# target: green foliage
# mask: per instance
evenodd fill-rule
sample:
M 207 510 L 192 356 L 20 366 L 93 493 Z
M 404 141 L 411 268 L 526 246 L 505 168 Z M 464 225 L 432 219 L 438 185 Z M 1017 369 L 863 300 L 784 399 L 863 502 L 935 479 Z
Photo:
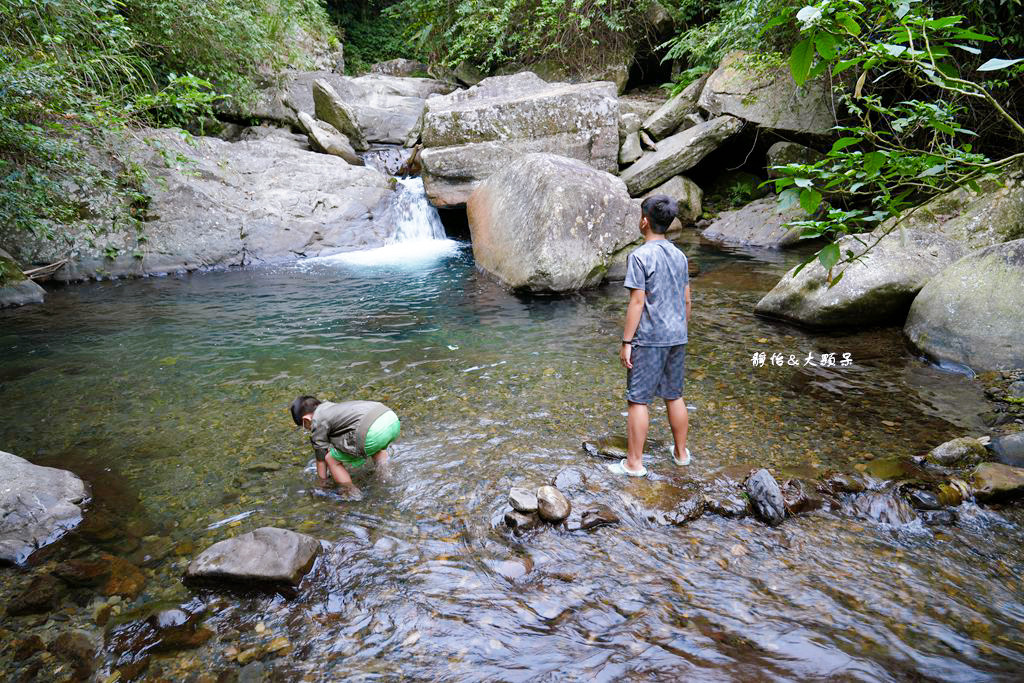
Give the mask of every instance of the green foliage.
M 342 28 L 344 35 L 346 72 L 353 74 L 367 73 L 373 64 L 398 58 L 424 59 L 428 56 L 404 37 L 405 23 L 385 15 L 382 10 L 395 2 L 386 0 L 370 0 L 364 3 L 345 2 L 332 4 L 329 8 L 331 19 Z
M 773 22 L 797 21 L 802 36 L 790 52 L 789 67 L 797 84 L 826 74 L 840 84 L 837 95 L 854 120 L 838 129 L 840 136 L 823 160 L 813 164 L 792 164 L 777 168 L 784 175 L 774 182 L 784 204 L 797 202 L 815 218 L 795 223 L 806 237 L 827 236 L 833 241 L 816 255 L 832 276 L 832 267 L 861 257 L 848 251 L 843 259 L 835 243 L 842 235 L 866 232 L 891 219 L 886 230 L 876 235 L 867 250 L 931 196 L 962 186 L 978 190 L 978 180 L 1024 158 L 1024 127 L 972 73 L 1001 69 L 1022 71 L 1020 60 L 996 58 L 979 64 L 976 59 L 994 39 L 968 26 L 963 15 L 935 16 L 927 4 L 902 0 L 827 0 L 782 15 Z M 979 108 L 998 119 L 1015 137 L 1001 158 L 992 161 L 976 147 L 977 134 L 964 123 L 969 115 L 977 119 Z
M 89 213 L 79 197 L 93 191 L 105 191 L 135 208 L 143 179 L 123 158 L 114 164 L 126 170 L 112 179 L 83 154 L 83 141 L 93 148 L 105 146 L 109 133 L 134 124 L 186 124 L 211 113 L 214 102 L 223 97 L 243 98 L 252 94 L 261 71 L 286 65 L 305 66 L 302 44 L 312 39 L 331 40 L 331 31 L 325 10 L 317 0 L 32 0 L 1 0 L 0 13 L 0 229 L 26 231 L 51 238 L 56 227 L 78 221 Z
M 702 0 L 679 0 L 675 9 L 677 24 L 683 27 L 680 33 L 662 46 L 668 48 L 664 60 L 678 59 L 686 63 L 673 87 L 673 95 L 704 73 L 715 68 L 725 55 L 736 50 L 756 51 L 765 56 L 789 47 L 794 41 L 795 31 L 777 30 L 766 36 L 763 30 L 769 18 L 795 6 L 797 0 L 716 0 L 709 2 Z
M 386 10 L 384 14 L 405 26 L 404 36 L 410 46 L 432 62 L 453 66 L 465 61 L 487 70 L 506 63 L 532 64 L 550 59 L 557 60 L 568 69 L 584 66 L 600 68 L 632 47 L 650 0 L 634 2 L 626 0 L 483 0 L 476 2 L 449 0 L 402 0 Z

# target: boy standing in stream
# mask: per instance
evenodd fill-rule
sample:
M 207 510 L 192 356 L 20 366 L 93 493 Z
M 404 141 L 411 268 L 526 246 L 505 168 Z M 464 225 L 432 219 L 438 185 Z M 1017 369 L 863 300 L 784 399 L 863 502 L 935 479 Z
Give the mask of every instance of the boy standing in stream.
M 630 292 L 619 359 L 627 370 L 628 432 L 627 458 L 608 466 L 613 473 L 644 477 L 648 471 L 643 465 L 643 451 L 649 427 L 648 405 L 656 395 L 664 399 L 674 440 L 673 461 L 678 465 L 689 465 L 690 453 L 686 445 L 688 426 L 688 411 L 683 397 L 684 367 L 691 303 L 687 258 L 665 235 L 677 212 L 677 201 L 665 195 L 655 195 L 644 200 L 639 228 L 645 242 L 629 255 L 624 285 Z

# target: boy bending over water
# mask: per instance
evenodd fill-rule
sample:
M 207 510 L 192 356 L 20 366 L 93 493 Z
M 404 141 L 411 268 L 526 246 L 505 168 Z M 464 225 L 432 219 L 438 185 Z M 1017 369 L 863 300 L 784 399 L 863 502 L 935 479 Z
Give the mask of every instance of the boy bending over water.
M 351 401 L 339 402 L 321 401 L 314 396 L 304 395 L 293 400 L 290 409 L 293 421 L 312 433 L 310 440 L 314 449 L 318 478 L 326 484 L 328 472 L 338 485 L 355 495 L 359 494 L 346 468 L 359 467 L 372 457 L 378 472 L 386 476 L 389 454 L 388 447 L 400 432 L 400 422 L 396 414 L 382 403 L 371 401 Z

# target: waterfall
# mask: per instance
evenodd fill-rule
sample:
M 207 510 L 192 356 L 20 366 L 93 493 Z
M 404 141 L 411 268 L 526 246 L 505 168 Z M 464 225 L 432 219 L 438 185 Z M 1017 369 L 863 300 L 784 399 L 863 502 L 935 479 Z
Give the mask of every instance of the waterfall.
M 339 262 L 352 265 L 375 266 L 379 265 L 416 267 L 455 254 L 460 248 L 460 243 L 447 238 L 437 210 L 427 199 L 422 179 L 418 177 L 396 178 L 397 185 L 396 196 L 390 211 L 394 221 L 394 231 L 391 237 L 387 238 L 383 247 L 365 250 L 340 253 L 332 256 L 305 259 L 305 262 L 318 262 L 322 263 Z
M 428 202 L 422 179 L 418 177 L 396 178 L 399 187 L 395 205 L 396 227 L 394 235 L 385 242 L 390 245 L 411 241 L 446 240 L 446 235 L 437 210 Z

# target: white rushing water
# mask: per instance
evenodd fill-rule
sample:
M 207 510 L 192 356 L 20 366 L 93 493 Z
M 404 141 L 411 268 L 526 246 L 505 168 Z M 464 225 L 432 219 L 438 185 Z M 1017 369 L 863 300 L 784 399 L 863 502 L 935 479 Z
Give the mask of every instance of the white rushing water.
M 397 178 L 398 186 L 394 212 L 396 219 L 395 233 L 386 241 L 385 246 L 373 249 L 341 253 L 336 255 L 305 260 L 322 263 L 336 262 L 359 265 L 405 265 L 414 266 L 435 261 L 453 254 L 459 250 L 459 243 L 446 237 L 437 209 L 429 204 L 421 177 Z

